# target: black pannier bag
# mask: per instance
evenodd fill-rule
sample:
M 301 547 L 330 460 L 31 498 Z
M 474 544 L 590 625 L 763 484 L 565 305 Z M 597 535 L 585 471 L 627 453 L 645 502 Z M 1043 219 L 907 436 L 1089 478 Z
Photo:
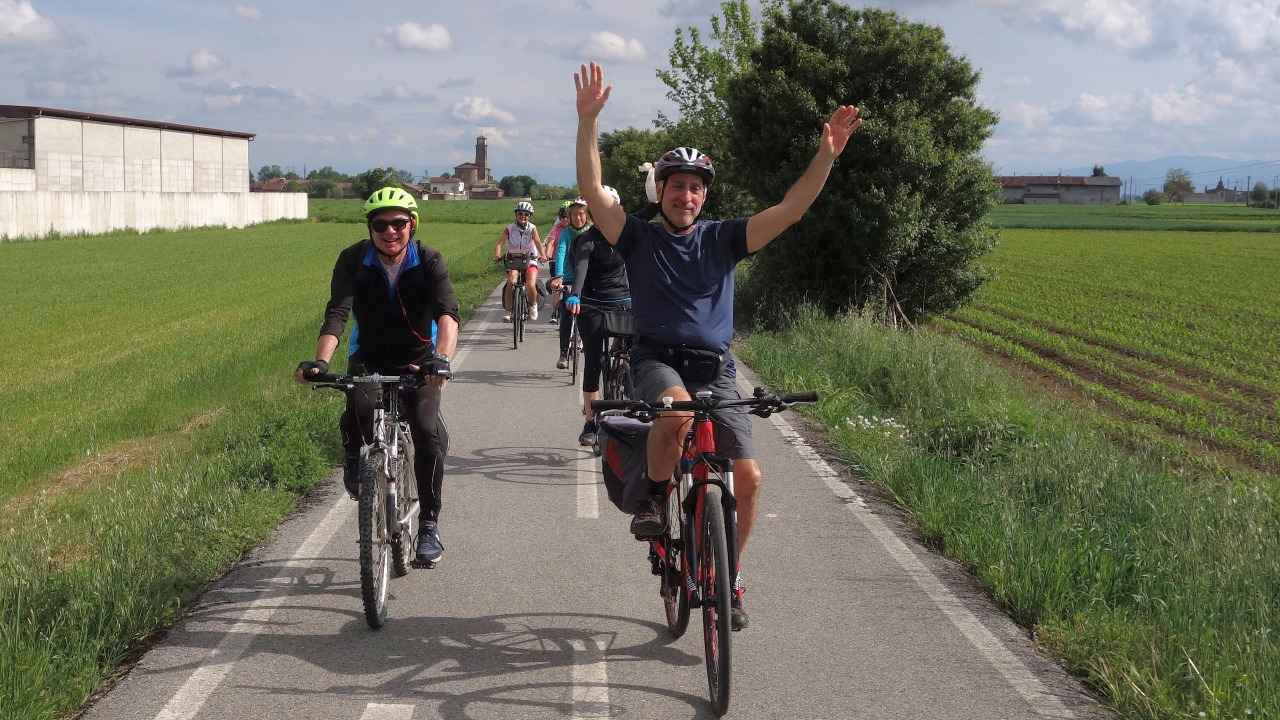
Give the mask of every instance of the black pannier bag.
M 649 424 L 625 417 L 615 416 L 604 416 L 599 423 L 598 434 L 604 480 L 609 499 L 621 512 L 633 514 L 642 508 L 644 502 L 650 495 L 650 482 L 646 477 L 646 444 Z

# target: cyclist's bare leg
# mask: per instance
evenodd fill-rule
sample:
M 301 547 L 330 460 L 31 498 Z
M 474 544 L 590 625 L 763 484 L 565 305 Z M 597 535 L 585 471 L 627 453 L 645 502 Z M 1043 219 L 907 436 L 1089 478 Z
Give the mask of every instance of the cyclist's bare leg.
M 655 482 L 662 483 L 671 478 L 679 462 L 681 451 L 681 443 L 687 432 L 692 420 L 692 413 L 669 413 L 655 419 L 648 435 L 646 453 L 649 477 Z M 674 386 L 666 389 L 652 401 L 661 402 L 661 398 L 670 397 L 675 401 L 687 401 L 692 399 L 683 386 Z
M 535 307 L 537 304 L 537 283 L 536 283 L 538 268 L 536 265 L 530 265 L 526 270 L 526 293 L 530 307 Z
M 505 310 L 512 310 L 512 291 L 517 280 L 517 271 L 513 270 L 508 270 L 506 274 L 507 276 L 507 281 L 503 291 L 503 304 Z
M 744 550 L 757 515 L 759 492 L 762 476 L 758 463 L 752 458 L 734 459 L 733 467 L 734 475 L 734 493 L 737 503 L 738 551 L 740 555 Z
M 583 409 L 584 421 L 588 422 L 591 421 L 594 415 L 590 404 L 592 401 L 601 399 L 601 395 L 599 391 L 585 392 L 583 394 Z

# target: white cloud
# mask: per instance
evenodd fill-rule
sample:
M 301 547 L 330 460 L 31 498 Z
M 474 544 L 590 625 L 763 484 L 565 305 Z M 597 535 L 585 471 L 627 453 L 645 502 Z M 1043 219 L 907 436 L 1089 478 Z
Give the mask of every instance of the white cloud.
M 192 52 L 185 64 L 169 68 L 165 74 L 170 77 L 192 77 L 207 74 L 221 68 L 225 64 L 220 57 L 208 49 L 201 48 Z
M 402 84 L 396 84 L 370 96 L 370 100 L 379 101 L 428 102 L 433 102 L 438 98 L 434 94 Z
M 452 109 L 452 116 L 460 121 L 475 122 L 490 119 L 506 124 L 514 123 L 516 119 L 511 113 L 496 107 L 490 99 L 482 97 L 467 97 L 455 104 Z
M 1182 88 L 1174 88 L 1161 93 L 1150 93 L 1146 99 L 1147 110 L 1151 121 L 1159 125 L 1180 127 L 1206 125 L 1209 121 L 1213 113 L 1207 99 L 1202 97 L 1194 83 Z
M 1048 109 L 1021 101 L 1017 101 L 1010 107 L 1001 112 L 1002 116 L 1016 123 L 1029 130 L 1041 129 L 1048 124 L 1050 117 Z
M 623 62 L 638 62 L 644 60 L 646 56 L 646 50 L 643 44 L 637 39 L 627 39 L 614 33 L 606 31 L 600 31 L 592 34 L 577 50 L 577 57 L 599 60 L 615 60 Z
M 519 131 L 515 129 L 509 129 L 505 130 L 491 126 L 482 126 L 476 128 L 476 134 L 485 136 L 489 145 L 502 148 L 506 148 L 511 146 L 513 138 L 518 137 Z
M 439 24 L 422 25 L 407 20 L 393 28 L 386 29 L 375 41 L 380 46 L 391 46 L 401 50 L 407 50 L 427 52 L 441 52 L 450 50 L 453 46 L 452 38 L 447 28 Z
M 38 13 L 29 0 L 0 0 L 0 46 L 30 44 L 45 42 L 57 36 L 58 32 L 54 23 Z
M 1094 114 L 1105 112 L 1109 107 L 1108 98 L 1101 96 L 1085 92 L 1081 94 L 1077 101 L 1077 106 L 1083 113 Z
M 237 4 L 234 8 L 234 12 L 241 18 L 249 20 L 259 20 L 261 17 L 261 13 L 258 8 L 254 6 Z
M 240 106 L 243 102 L 244 98 L 244 94 L 234 94 L 232 95 L 217 95 L 205 96 L 202 100 L 206 109 L 215 111 L 228 109 Z
M 719 14 L 721 4 L 720 0 L 666 0 L 658 10 L 659 14 L 665 17 L 687 18 L 700 17 L 708 17 L 713 14 Z
M 438 88 L 445 89 L 463 87 L 472 85 L 475 81 L 475 77 L 471 76 L 462 76 L 458 77 L 451 77 L 439 83 Z

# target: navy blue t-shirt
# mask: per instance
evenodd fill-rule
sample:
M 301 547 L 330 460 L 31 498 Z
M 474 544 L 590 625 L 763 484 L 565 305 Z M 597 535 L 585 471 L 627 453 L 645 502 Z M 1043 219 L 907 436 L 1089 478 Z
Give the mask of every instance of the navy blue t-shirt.
M 672 235 L 660 224 L 645 222 L 629 214 L 616 246 L 626 263 L 638 336 L 669 345 L 684 345 L 722 352 L 729 348 L 733 332 L 734 267 L 747 256 L 746 218 L 723 221 L 700 221 L 688 235 Z

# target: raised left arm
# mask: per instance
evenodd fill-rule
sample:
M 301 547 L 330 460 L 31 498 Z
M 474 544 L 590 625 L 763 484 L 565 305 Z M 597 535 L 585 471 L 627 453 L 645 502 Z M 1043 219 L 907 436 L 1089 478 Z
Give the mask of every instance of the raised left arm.
M 824 124 L 822 136 L 816 153 L 806 170 L 787 192 L 782 201 L 752 216 L 747 223 L 747 248 L 750 253 L 757 252 L 802 218 L 824 187 L 835 159 L 843 152 L 849 139 L 862 123 L 858 108 L 851 106 L 840 106 Z

